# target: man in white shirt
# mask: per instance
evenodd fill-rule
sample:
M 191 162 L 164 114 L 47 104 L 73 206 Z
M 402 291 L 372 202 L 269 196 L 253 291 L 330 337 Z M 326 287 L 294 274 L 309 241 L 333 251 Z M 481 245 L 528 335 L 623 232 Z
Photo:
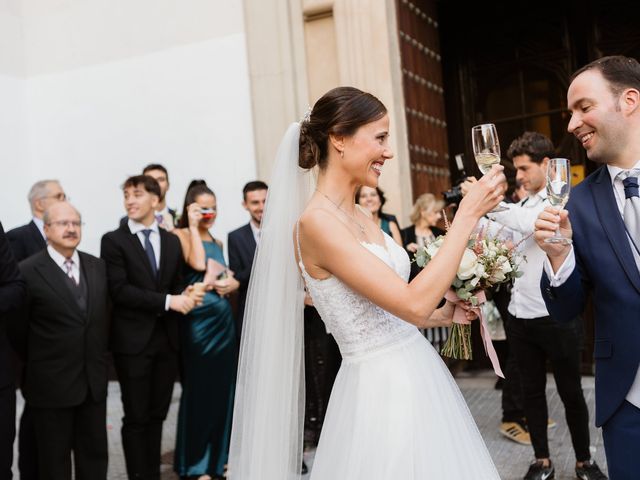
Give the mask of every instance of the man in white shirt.
M 635 59 L 614 55 L 597 60 L 578 70 L 572 77 L 568 92 L 568 107 L 572 115 L 567 129 L 581 142 L 590 160 L 604 164 L 573 190 L 566 211 L 548 207 L 537 218 L 535 240 L 547 254 L 541 286 L 547 307 L 553 315 L 565 318 L 583 309 L 587 296 L 591 295 L 595 309 L 596 425 L 602 427 L 609 472 L 613 480 L 639 478 L 637 461 L 640 450 L 640 297 L 640 199 L 637 186 L 640 173 L 640 65 Z M 573 245 L 545 243 L 558 227 L 562 236 L 573 239 Z
M 546 170 L 549 158 L 554 156 L 554 147 L 550 139 L 540 133 L 526 132 L 511 143 L 506 156 L 513 161 L 517 171 L 516 179 L 527 189 L 528 197 L 517 204 L 508 205 L 508 211 L 488 214 L 490 218 L 519 234 L 521 243 L 518 249 L 525 259 L 519 266 L 524 275 L 514 280 L 508 311 L 509 315 L 506 326 L 511 356 L 515 355 L 522 384 L 525 415 L 536 459 L 529 467 L 524 479 L 550 479 L 554 472 L 554 466 L 550 459 L 547 434 L 548 412 L 546 397 L 546 364 L 550 361 L 560 397 L 565 407 L 567 420 L 576 456 L 576 469 L 580 478 L 604 478 L 596 464 L 590 461 L 588 417 L 588 411 L 581 385 L 580 360 L 583 341 L 583 329 L 580 317 L 576 315 L 562 323 L 549 315 L 540 291 L 540 282 L 545 255 L 533 239 L 534 225 L 539 214 L 548 204 L 546 189 Z

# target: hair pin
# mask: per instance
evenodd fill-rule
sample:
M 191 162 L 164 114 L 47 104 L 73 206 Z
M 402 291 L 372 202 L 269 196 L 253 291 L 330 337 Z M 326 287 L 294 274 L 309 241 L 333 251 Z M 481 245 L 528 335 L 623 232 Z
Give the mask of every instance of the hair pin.
M 312 107 L 309 106 L 303 118 L 301 123 L 308 122 L 310 121 L 310 119 L 312 111 Z

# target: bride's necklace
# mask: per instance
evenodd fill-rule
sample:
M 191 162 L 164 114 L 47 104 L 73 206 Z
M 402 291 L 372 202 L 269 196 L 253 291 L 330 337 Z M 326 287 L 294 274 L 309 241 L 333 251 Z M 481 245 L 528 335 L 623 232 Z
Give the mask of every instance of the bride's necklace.
M 344 213 L 347 217 L 350 220 L 357 226 L 362 234 L 365 235 L 365 226 L 356 219 L 355 215 L 342 208 L 339 204 L 337 204 L 328 196 L 320 190 L 316 188 L 316 190 L 335 206 L 338 209 Z

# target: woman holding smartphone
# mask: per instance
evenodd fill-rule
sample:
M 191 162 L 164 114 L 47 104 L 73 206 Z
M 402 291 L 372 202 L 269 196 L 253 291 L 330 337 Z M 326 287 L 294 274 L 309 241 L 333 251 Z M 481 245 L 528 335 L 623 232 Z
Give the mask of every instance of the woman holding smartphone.
M 237 363 L 235 335 L 235 325 L 227 295 L 239 287 L 239 283 L 226 268 L 221 242 L 213 237 L 209 231 L 217 217 L 217 204 L 215 194 L 209 189 L 204 181 L 192 181 L 186 194 L 183 213 L 177 228 L 173 231 L 180 239 L 186 264 L 185 281 L 207 291 L 202 304 L 192 310 L 181 325 L 180 333 L 182 368 L 182 394 L 179 411 L 174 469 L 181 478 L 193 478 L 204 480 L 223 478 L 224 469 L 227 462 Z M 214 279 L 208 280 L 213 274 Z

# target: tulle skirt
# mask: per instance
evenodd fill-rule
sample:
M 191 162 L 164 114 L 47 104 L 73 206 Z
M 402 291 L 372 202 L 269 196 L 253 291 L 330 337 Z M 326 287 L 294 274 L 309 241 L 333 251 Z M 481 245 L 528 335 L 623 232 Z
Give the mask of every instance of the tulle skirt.
M 495 467 L 460 391 L 442 360 L 426 339 L 417 330 L 414 335 L 376 351 L 344 359 L 333 388 L 311 474 L 311 480 L 455 480 L 500 479 Z

